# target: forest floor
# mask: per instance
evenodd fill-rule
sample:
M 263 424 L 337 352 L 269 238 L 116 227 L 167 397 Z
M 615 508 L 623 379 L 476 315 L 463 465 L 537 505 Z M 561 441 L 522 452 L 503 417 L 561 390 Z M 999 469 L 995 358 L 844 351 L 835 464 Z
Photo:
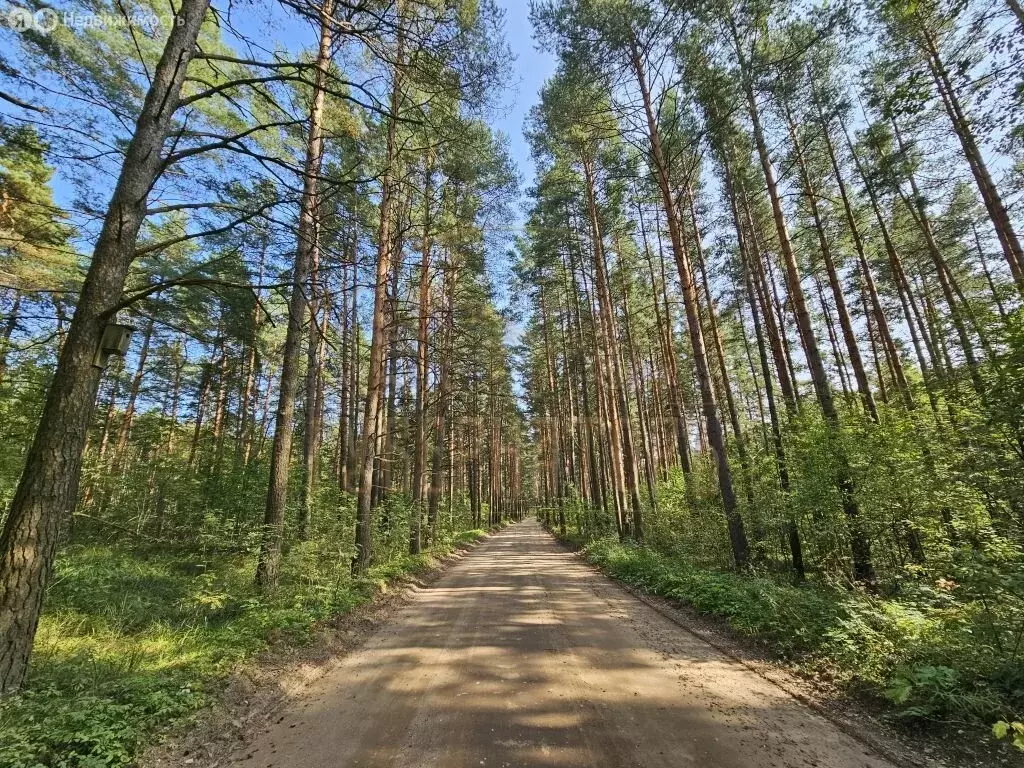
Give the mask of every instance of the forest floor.
M 414 557 L 403 554 L 408 542 L 403 531 L 398 549 L 385 550 L 365 578 L 351 578 L 348 553 L 339 550 L 336 536 L 322 535 L 291 547 L 284 557 L 278 589 L 260 593 L 252 583 L 256 552 L 195 548 L 136 548 L 95 544 L 70 544 L 61 555 L 37 636 L 28 683 L 19 695 L 0 700 L 0 768 L 79 768 L 136 766 L 139 751 L 154 742 L 179 743 L 190 755 L 173 754 L 164 764 L 178 768 L 199 757 L 195 750 L 224 737 L 235 738 L 249 724 L 361 643 L 381 616 L 402 602 L 407 594 L 438 576 L 457 554 L 487 532 L 473 529 L 456 534 L 445 530 L 429 552 Z
M 903 743 L 868 716 L 823 705 L 802 681 L 779 669 L 761 669 L 687 623 L 687 615 L 629 593 L 555 541 L 534 521 L 509 527 L 468 552 L 437 579 L 381 619 L 358 648 L 337 660 L 324 674 L 295 691 L 270 714 L 248 724 L 232 754 L 208 752 L 176 762 L 207 768 L 228 764 L 240 768 L 320 768 L 340 766 L 707 766 L 874 768 L 944 764 Z

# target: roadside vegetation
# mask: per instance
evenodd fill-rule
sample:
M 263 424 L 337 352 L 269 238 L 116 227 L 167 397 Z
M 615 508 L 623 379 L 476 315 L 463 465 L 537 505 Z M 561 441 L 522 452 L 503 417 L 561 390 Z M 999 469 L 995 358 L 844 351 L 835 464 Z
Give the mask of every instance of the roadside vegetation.
M 291 547 L 283 559 L 280 587 L 272 593 L 259 592 L 252 580 L 257 554 L 255 542 L 248 550 L 235 546 L 229 531 L 219 532 L 211 521 L 202 549 L 113 545 L 82 532 L 59 557 L 45 612 L 37 632 L 31 678 L 18 696 L 0 700 L 0 766 L 7 768 L 66 768 L 131 765 L 139 749 L 161 733 L 216 700 L 226 678 L 266 650 L 280 651 L 315 641 L 321 627 L 330 632 L 330 622 L 372 599 L 379 591 L 429 568 L 457 545 L 474 541 L 485 533 L 481 529 L 460 531 L 444 526 L 429 554 L 408 555 L 404 550 L 406 531 L 380 531 L 384 540 L 398 543 L 381 551 L 379 560 L 364 577 L 353 578 L 350 572 L 352 549 L 338 546 L 342 531 L 321 526 L 309 540 Z M 351 502 L 337 524 L 339 528 L 351 521 Z
M 13 4 L 11 18 L 26 21 L 0 28 L 0 768 L 90 768 L 126 766 L 164 728 L 216 699 L 225 677 L 264 651 L 308 643 L 321 625 L 371 599 L 377 587 L 421 570 L 456 544 L 523 513 L 526 494 L 526 425 L 512 392 L 507 316 L 499 308 L 505 228 L 518 186 L 504 138 L 482 120 L 506 86 L 509 58 L 495 7 L 471 0 L 347 4 L 317 0 L 237 6 L 205 0 Z
M 584 545 L 583 555 L 613 577 L 650 594 L 679 601 L 704 614 L 724 618 L 736 633 L 755 639 L 778 656 L 797 665 L 803 673 L 823 679 L 848 692 L 887 701 L 896 719 L 972 727 L 1005 721 L 1024 708 L 1024 686 L 1019 644 L 1024 622 L 1024 604 L 1005 593 L 974 581 L 980 572 L 970 566 L 956 570 L 961 582 L 914 583 L 894 596 L 880 596 L 823 583 L 795 585 L 767 574 L 726 572 L 693 565 L 693 558 L 659 552 L 651 548 L 621 543 L 614 538 L 601 538 Z M 1019 563 L 1009 564 L 1007 582 L 1019 577 Z
M 539 509 L 547 526 L 586 544 L 595 562 L 651 591 L 684 599 L 842 683 L 884 696 L 908 723 L 978 723 L 1024 750 L 1024 256 L 1020 201 L 1024 193 L 1024 10 L 1017 0 L 537 0 L 529 5 L 537 41 L 556 61 L 524 128 L 536 172 L 517 233 L 518 176 L 504 136 L 489 124 L 512 76 L 500 9 L 486 0 L 261 0 L 243 7 L 220 0 L 178 0 L 172 21 L 157 0 L 55 0 L 56 16 L 39 0 L 16 0 L 12 24 L 0 26 L 0 751 L 14 765 L 72 768 L 123 765 L 153 730 L 207 702 L 227 670 L 276 642 L 303 642 L 320 622 L 369 598 L 373 582 L 411 571 L 459 537 Z
M 969 725 L 1024 748 L 1024 261 L 1019 217 L 1024 16 L 1018 3 L 1001 0 L 824 3 L 733 0 L 674 2 L 539 0 L 530 6 L 538 38 L 558 61 L 526 128 L 537 170 L 518 267 L 529 312 L 523 344 L 525 386 L 536 440 L 541 519 L 553 530 L 585 545 L 589 557 L 622 580 L 713 613 L 811 671 L 889 702 L 893 714 L 913 727 Z

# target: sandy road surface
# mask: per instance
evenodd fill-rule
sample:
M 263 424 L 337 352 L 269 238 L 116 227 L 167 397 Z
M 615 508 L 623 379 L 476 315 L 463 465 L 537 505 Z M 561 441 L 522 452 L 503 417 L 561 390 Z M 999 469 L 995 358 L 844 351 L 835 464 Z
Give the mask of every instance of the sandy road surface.
M 876 768 L 893 766 L 785 693 L 669 621 L 566 553 L 533 521 L 508 528 L 473 550 L 286 710 L 282 718 L 237 755 L 232 766 L 252 768 L 437 767 L 441 768 L 535 766 L 643 766 Z

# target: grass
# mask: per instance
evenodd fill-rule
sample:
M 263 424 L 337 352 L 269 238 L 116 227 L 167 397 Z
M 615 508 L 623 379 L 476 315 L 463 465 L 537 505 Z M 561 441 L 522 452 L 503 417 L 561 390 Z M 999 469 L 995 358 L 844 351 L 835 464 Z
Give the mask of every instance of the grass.
M 611 576 L 651 594 L 678 600 L 705 614 L 724 618 L 735 632 L 757 640 L 804 671 L 827 678 L 848 690 L 869 694 L 887 702 L 894 717 L 906 720 L 990 726 L 995 720 L 1019 720 L 1024 708 L 1024 668 L 1020 653 L 1020 633 L 1024 626 L 1024 607 L 1007 599 L 997 606 L 972 598 L 966 584 L 919 585 L 892 599 L 816 584 L 792 585 L 764 575 L 706 570 L 646 547 L 624 544 L 614 539 L 599 539 L 584 546 L 585 556 Z
M 226 675 L 243 662 L 271 646 L 299 645 L 311 642 L 316 624 L 371 600 L 377 588 L 393 580 L 427 569 L 436 555 L 481 537 L 483 530 L 461 532 L 434 549 L 434 555 L 396 556 L 372 568 L 366 579 L 353 580 L 348 573 L 349 558 L 323 541 L 294 546 L 285 557 L 280 588 L 268 596 L 257 593 L 252 585 L 255 559 L 248 554 L 205 556 L 197 552 L 138 551 L 105 546 L 74 546 L 61 554 L 36 640 L 29 680 L 23 692 L 0 703 L 0 765 L 4 768 L 90 768 L 128 766 L 141 746 L 163 728 L 186 717 L 215 698 Z

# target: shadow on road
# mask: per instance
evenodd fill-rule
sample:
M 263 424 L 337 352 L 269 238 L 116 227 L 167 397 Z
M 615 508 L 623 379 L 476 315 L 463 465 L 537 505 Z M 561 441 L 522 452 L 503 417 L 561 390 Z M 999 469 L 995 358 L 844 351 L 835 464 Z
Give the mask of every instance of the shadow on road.
M 239 755 L 238 764 L 271 768 L 339 768 L 343 766 L 731 766 L 784 766 L 877 767 L 889 765 L 796 701 L 622 592 L 555 544 L 533 521 L 511 527 L 474 550 L 333 672 L 321 680 L 272 727 Z

